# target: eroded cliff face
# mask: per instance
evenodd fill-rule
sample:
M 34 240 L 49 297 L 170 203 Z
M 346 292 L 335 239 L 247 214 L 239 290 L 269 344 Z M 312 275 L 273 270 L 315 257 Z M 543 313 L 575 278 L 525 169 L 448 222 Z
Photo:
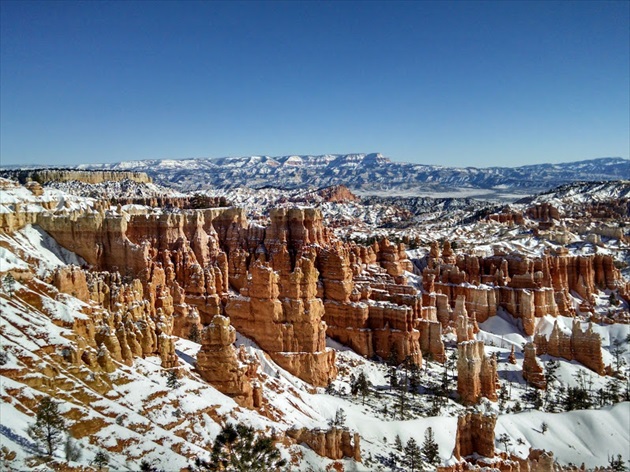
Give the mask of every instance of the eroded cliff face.
M 224 394 L 231 396 L 242 406 L 250 408 L 259 408 L 262 395 L 258 387 L 252 387 L 252 379 L 256 378 L 257 363 L 246 358 L 243 352 L 237 352 L 234 346 L 236 338 L 236 332 L 229 319 L 218 314 L 202 332 L 201 347 L 197 355 L 197 369 L 203 378 Z
M 287 435 L 299 443 L 305 443 L 314 451 L 321 456 L 336 460 L 346 457 L 351 458 L 360 463 L 362 460 L 360 446 L 360 437 L 358 433 L 352 433 L 346 429 L 333 427 L 328 430 L 313 430 L 305 428 L 296 429 L 287 431 Z
M 605 375 L 606 369 L 603 360 L 601 346 L 601 337 L 593 331 L 590 323 L 586 330 L 582 331 L 579 321 L 574 320 L 572 328 L 571 334 L 563 333 L 556 321 L 551 333 L 548 338 L 541 334 L 536 335 L 534 339 L 536 350 L 539 354 L 548 354 L 555 357 L 560 357 L 569 360 L 575 360 L 581 363 L 588 368 L 601 375 Z
M 104 370 L 111 372 L 116 368 L 109 360 L 113 360 L 129 365 L 133 363 L 133 358 L 150 355 L 159 355 L 162 361 L 162 366 L 168 368 L 177 367 L 178 361 L 171 338 L 173 329 L 172 300 L 167 293 L 146 294 L 139 279 L 123 280 L 120 273 L 100 272 L 90 272 L 75 266 L 57 268 L 52 275 L 52 283 L 59 291 L 76 297 L 86 303 L 83 308 L 88 316 L 85 325 L 73 327 L 82 339 L 88 340 L 85 349 L 76 353 L 76 358 L 81 360 L 88 366 L 95 367 L 93 360 L 96 359 Z M 99 351 L 95 358 L 91 348 L 95 348 Z
M 452 455 L 458 461 L 449 465 L 437 467 L 438 472 L 461 472 L 471 470 L 497 470 L 503 472 L 533 472 L 574 471 L 579 470 L 576 466 L 561 467 L 554 459 L 553 453 L 543 450 L 530 448 L 528 456 L 524 458 L 512 453 L 501 451 L 495 449 L 495 434 L 496 416 L 484 414 L 475 411 L 462 414 L 458 418 L 457 429 L 454 449 Z
M 41 184 L 52 181 L 58 182 L 69 181 L 78 181 L 96 184 L 108 181 L 121 181 L 126 179 L 140 183 L 150 183 L 151 179 L 146 173 L 142 172 L 116 171 L 88 171 L 76 170 L 54 169 L 34 169 L 30 170 L 2 170 L 2 177 L 14 179 L 23 184 L 33 181 Z
M 498 399 L 496 392 L 498 385 L 498 381 L 497 362 L 495 358 L 486 356 L 483 341 L 470 341 L 458 343 L 458 353 L 457 368 L 458 376 L 457 391 L 460 396 L 462 403 L 469 405 L 478 403 L 482 396 L 494 401 Z
M 468 456 L 475 454 L 492 459 L 495 455 L 494 440 L 494 430 L 497 418 L 494 416 L 480 414 L 482 413 L 467 413 L 458 417 L 457 431 L 453 456 L 459 460 Z
M 455 255 L 447 240 L 441 251 L 437 243 L 433 243 L 423 275 L 424 291 L 431 294 L 446 296 L 446 301 L 438 298 L 425 297 L 426 301 L 435 303 L 438 318 L 446 325 L 454 309 L 461 313 L 459 298 L 464 296 L 466 313 L 482 323 L 495 314 L 500 307 L 522 321 L 524 333 L 530 336 L 534 334 L 536 318 L 546 315 L 575 316 L 575 311 L 569 293 L 574 292 L 585 300 L 580 309 L 584 311 L 592 311 L 593 294 L 598 290 L 618 290 L 623 297 L 627 292 L 627 283 L 623 281 L 620 271 L 615 267 L 612 256 L 601 254 L 582 256 L 569 255 L 566 249 L 558 249 L 541 257 L 532 259 L 521 255 L 497 253 L 489 258 L 462 254 Z
M 171 320 L 172 334 L 186 338 L 193 326 L 208 325 L 216 315 L 227 315 L 236 329 L 257 342 L 280 365 L 313 385 L 327 385 L 336 375 L 334 351 L 325 349 L 325 338 L 327 334 L 367 356 L 378 355 L 387 359 L 395 351 L 400 362 L 406 358 L 420 365 L 422 358 L 420 338 L 424 336 L 424 349 L 438 359 L 444 358 L 440 331 L 430 323 L 419 323 L 422 319 L 431 321 L 432 311 L 423 309 L 421 293 L 407 283 L 404 275 L 411 267 L 402 245 L 395 245 L 386 240 L 369 247 L 343 243 L 333 238 L 325 228 L 319 210 L 305 208 L 281 208 L 270 212 L 270 226 L 264 227 L 248 223 L 242 210 L 231 208 L 131 213 L 119 210 L 39 215 L 38 223 L 63 246 L 82 256 L 93 269 L 120 273 L 138 279 L 150 306 L 162 309 Z
M 547 384 L 543 369 L 537 360 L 536 351 L 536 347 L 532 342 L 525 344 L 523 351 L 524 355 L 523 368 L 523 378 L 531 385 L 540 389 L 546 389 Z

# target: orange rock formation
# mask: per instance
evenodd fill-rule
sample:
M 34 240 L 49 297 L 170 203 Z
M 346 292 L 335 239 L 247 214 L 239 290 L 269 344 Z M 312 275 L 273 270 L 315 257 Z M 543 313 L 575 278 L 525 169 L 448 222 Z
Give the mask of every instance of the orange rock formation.
M 483 396 L 493 401 L 497 400 L 496 390 L 498 382 L 497 363 L 494 357 L 485 356 L 484 345 L 482 341 L 469 341 L 458 344 L 458 358 L 457 362 L 458 380 L 457 390 L 463 404 L 476 404 Z
M 360 437 L 358 433 L 351 434 L 349 430 L 333 427 L 328 430 L 317 429 L 313 430 L 305 428 L 289 430 L 286 434 L 299 443 L 305 443 L 314 451 L 321 456 L 336 460 L 346 457 L 352 458 L 358 462 L 362 462 L 360 447 Z
M 552 331 L 548 338 L 540 334 L 535 336 L 534 341 L 536 346 L 536 350 L 541 354 L 548 354 L 555 357 L 560 357 L 569 360 L 575 360 L 581 363 L 588 368 L 601 375 L 604 375 L 606 370 L 603 361 L 601 346 L 601 337 L 593 331 L 590 324 L 586 331 L 581 330 L 579 321 L 574 320 L 571 335 L 563 333 L 556 322 Z

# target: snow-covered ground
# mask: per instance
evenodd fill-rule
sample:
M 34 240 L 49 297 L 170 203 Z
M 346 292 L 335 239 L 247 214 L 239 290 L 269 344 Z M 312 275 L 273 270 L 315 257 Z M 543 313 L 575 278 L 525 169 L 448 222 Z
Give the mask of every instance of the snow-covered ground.
M 338 351 L 339 376 L 329 389 L 315 389 L 279 367 L 253 342 L 239 334 L 236 345 L 258 361 L 267 402 L 266 415 L 246 410 L 202 380 L 193 368 L 199 344 L 181 338 L 175 347 L 184 373 L 177 388 L 168 388 L 166 372 L 157 357 L 135 358 L 132 366 L 121 365 L 110 376 L 73 368 L 60 361 L 78 339 L 68 325 L 87 316 L 88 306 L 71 296 L 57 293 L 46 281 L 54 267 L 69 264 L 82 265 L 84 261 L 64 249 L 37 226 L 28 226 L 13 234 L 0 233 L 0 277 L 9 271 L 21 274 L 12 289 L 21 296 L 11 296 L 5 287 L 0 295 L 0 347 L 8 356 L 0 371 L 0 444 L 17 453 L 10 466 L 18 470 L 37 469 L 31 459 L 35 446 L 25 430 L 32 421 L 37 399 L 48 393 L 64 401 L 61 409 L 71 423 L 80 417 L 95 430 L 79 439 L 85 465 L 103 448 L 110 449 L 111 467 L 116 470 L 137 470 L 141 458 L 168 470 L 187 466 L 192 455 L 208 456 L 207 448 L 226 421 L 244 422 L 269 435 L 296 427 L 325 428 L 341 408 L 346 414 L 345 426 L 361 435 L 362 464 L 346 459 L 340 461 L 348 471 L 379 470 L 391 453 L 396 435 L 405 443 L 412 437 L 421 445 L 426 429 L 432 427 L 442 462 L 451 463 L 458 415 L 467 409 L 457 402 L 456 381 L 452 366 L 425 361 L 417 394 L 408 393 L 403 418 L 397 413 L 397 393 L 390 389 L 387 364 L 367 360 L 329 338 L 328 346 Z M 522 346 L 530 340 L 513 317 L 503 310 L 482 324 L 476 337 L 486 344 L 486 353 L 498 355 L 500 382 L 508 396 L 502 404 L 484 401 L 477 408 L 498 416 L 495 438 L 505 433 L 511 439 L 508 449 L 524 458 L 530 447 L 551 450 L 560 464 L 584 464 L 589 468 L 606 465 L 610 456 L 618 454 L 629 460 L 630 402 L 625 402 L 582 410 L 555 413 L 536 410 L 522 375 Z M 467 249 L 486 256 L 498 250 L 536 256 L 561 244 L 535 236 L 531 231 L 494 222 L 460 224 L 474 209 L 445 209 L 441 206 L 419 216 L 426 223 L 406 229 L 396 228 L 395 234 L 420 237 L 420 247 L 409 251 L 409 257 L 421 262 L 429 248 L 421 243 L 442 238 L 457 241 L 461 250 Z M 385 205 L 364 205 L 354 202 L 339 204 L 315 202 L 327 218 L 338 222 L 338 234 L 354 237 L 391 232 L 382 222 L 402 223 L 406 214 Z M 38 213 L 53 201 L 59 212 L 93 208 L 93 200 L 46 188 L 40 198 L 23 188 L 7 184 L 0 197 L 0 211 L 14 211 L 16 204 Z M 557 381 L 550 394 L 560 396 L 559 386 L 574 387 L 586 383 L 593 398 L 613 385 L 624 391 L 627 380 L 598 375 L 575 362 L 541 356 L 541 362 L 558 361 Z M 280 191 L 241 191 L 214 195 L 230 197 L 232 202 L 251 206 L 250 215 L 264 219 L 269 208 L 278 202 Z M 628 258 L 628 244 L 612 239 L 601 245 L 590 243 L 578 233 L 569 249 L 574 254 L 612 253 L 620 262 Z M 628 324 L 595 324 L 592 329 L 601 336 L 604 363 L 614 363 L 614 341 L 623 341 L 630 333 Z M 333 461 L 320 457 L 303 445 L 281 446 L 284 457 L 301 455 L 302 459 L 292 470 L 323 470 Z M 573 318 L 545 316 L 537 320 L 536 333 L 548 335 L 556 322 L 564 332 L 570 332 Z M 351 376 L 363 372 L 372 385 L 367 398 L 349 395 Z M 446 371 L 448 391 L 436 409 L 436 392 Z M 606 310 L 609 292 L 600 292 L 595 295 L 596 311 Z M 456 351 L 452 333 L 445 336 L 448 358 Z M 513 346 L 516 354 L 516 365 L 506 361 Z M 420 285 L 420 276 L 408 273 L 411 284 Z M 620 357 L 630 365 L 630 351 Z M 27 282 L 33 276 L 38 290 Z M 125 211 L 153 211 L 128 207 Z M 496 449 L 503 449 L 505 444 L 495 441 Z M 543 422 L 549 426 L 545 433 L 540 427 Z

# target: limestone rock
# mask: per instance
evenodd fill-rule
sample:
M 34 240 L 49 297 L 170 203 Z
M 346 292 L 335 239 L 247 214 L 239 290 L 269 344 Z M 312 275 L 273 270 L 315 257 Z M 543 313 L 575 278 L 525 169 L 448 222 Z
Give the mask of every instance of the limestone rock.
M 458 358 L 457 362 L 458 380 L 458 385 L 457 390 L 463 404 L 476 404 L 483 396 L 493 401 L 497 400 L 496 390 L 498 381 L 497 363 L 495 358 L 486 356 L 483 343 L 482 341 L 471 341 L 458 344 Z
M 494 430 L 497 417 L 474 412 L 461 415 L 458 418 L 457 430 L 454 450 L 453 455 L 459 460 L 471 455 L 476 454 L 489 458 L 495 457 L 494 438 Z
M 536 347 L 531 341 L 524 346 L 523 376 L 526 381 L 533 386 L 540 389 L 546 389 L 546 380 L 542 366 L 538 362 L 536 356 Z
M 586 331 L 581 330 L 579 321 L 574 320 L 572 328 L 571 335 L 563 333 L 556 322 L 548 339 L 543 335 L 539 334 L 535 336 L 534 341 L 538 352 L 556 357 L 560 357 L 569 360 L 575 360 L 581 363 L 586 367 L 604 376 L 606 370 L 603 361 L 601 346 L 601 337 L 593 331 L 590 324 Z
M 328 430 L 302 428 L 289 430 L 286 434 L 298 443 L 304 443 L 320 456 L 327 457 L 331 459 L 338 460 L 347 457 L 354 459 L 357 462 L 362 462 L 360 447 L 360 437 L 358 433 L 351 434 L 349 430 L 333 427 Z
M 197 355 L 197 369 L 202 377 L 221 392 L 232 397 L 242 406 L 251 408 L 255 406 L 253 390 L 251 380 L 257 370 L 255 365 L 244 365 L 239 362 L 236 350 L 233 344 L 236 339 L 236 331 L 227 317 L 217 315 L 207 327 L 203 330 L 202 335 L 201 347 Z

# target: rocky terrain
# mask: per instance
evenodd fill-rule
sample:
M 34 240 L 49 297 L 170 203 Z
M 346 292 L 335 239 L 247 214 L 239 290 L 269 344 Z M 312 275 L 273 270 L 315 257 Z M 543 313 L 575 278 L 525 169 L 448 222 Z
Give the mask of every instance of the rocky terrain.
M 145 172 L 157 183 L 188 191 L 212 188 L 236 188 L 240 187 L 259 188 L 271 187 L 284 189 L 319 188 L 346 184 L 351 190 L 363 193 L 388 195 L 406 193 L 411 196 L 425 196 L 443 192 L 447 196 L 467 197 L 472 195 L 513 199 L 515 195 L 531 194 L 576 181 L 609 180 L 630 179 L 630 163 L 624 158 L 604 158 L 578 162 L 558 164 L 543 164 L 518 167 L 460 168 L 395 162 L 377 153 L 310 156 L 287 156 L 275 157 L 263 156 L 231 157 L 212 159 L 156 160 L 132 161 L 80 167 L 92 169 Z
M 97 177 L 76 181 L 65 177 L 51 184 L 0 179 L 1 377 L 1 460 L 8 469 L 96 470 L 95 457 L 106 451 L 111 470 L 140 470 L 143 461 L 161 470 L 184 470 L 198 458 L 209 459 L 213 440 L 227 423 L 247 424 L 271 439 L 291 470 L 465 470 L 487 466 L 501 470 L 546 471 L 607 466 L 618 453 L 628 460 L 630 295 L 628 223 L 630 183 L 573 184 L 511 204 L 425 197 L 359 197 L 344 186 L 312 190 L 241 189 L 178 193 L 144 179 L 99 182 Z M 82 451 L 82 459 L 69 455 L 60 442 L 48 456 L 28 431 L 44 397 L 59 400 L 65 441 L 74 441 Z M 436 456 L 414 455 L 413 442 L 424 449 L 430 427 L 435 437 Z M 388 162 L 378 155 L 346 160 L 376 167 Z M 281 164 L 299 167 L 303 161 L 285 159 Z

